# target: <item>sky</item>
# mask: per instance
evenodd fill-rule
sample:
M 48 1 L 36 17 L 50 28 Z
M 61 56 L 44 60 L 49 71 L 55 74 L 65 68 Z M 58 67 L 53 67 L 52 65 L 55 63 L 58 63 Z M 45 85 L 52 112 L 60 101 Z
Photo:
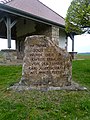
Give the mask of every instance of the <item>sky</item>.
M 49 7 L 60 15 L 65 18 L 68 8 L 69 7 L 72 0 L 38 0 L 40 1 Z M 84 34 L 85 35 L 75 36 L 75 52 L 80 52 L 78 53 L 83 52 L 90 52 L 90 42 L 89 38 L 90 40 L 90 35 Z M 6 49 L 7 47 L 7 40 L 6 40 L 1 41 L 0 39 L 0 51 L 2 49 Z M 70 38 L 68 38 L 68 51 L 71 51 L 72 49 L 72 47 L 71 46 L 72 42 Z M 14 46 L 15 41 L 12 41 L 12 46 L 14 47 L 11 47 L 15 49 L 15 44 Z

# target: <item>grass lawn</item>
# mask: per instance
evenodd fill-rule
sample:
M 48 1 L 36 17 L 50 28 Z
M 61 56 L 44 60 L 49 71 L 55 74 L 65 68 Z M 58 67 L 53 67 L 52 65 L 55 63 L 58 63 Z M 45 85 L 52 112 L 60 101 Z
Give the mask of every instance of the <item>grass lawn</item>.
M 0 66 L 0 120 L 90 120 L 90 60 L 79 60 L 77 61 L 73 61 L 73 79 L 82 85 L 86 86 L 88 89 L 88 91 L 51 91 L 47 92 L 33 91 L 27 91 L 21 92 L 7 91 L 7 89 L 8 87 L 16 82 L 20 81 L 21 75 L 21 66 Z

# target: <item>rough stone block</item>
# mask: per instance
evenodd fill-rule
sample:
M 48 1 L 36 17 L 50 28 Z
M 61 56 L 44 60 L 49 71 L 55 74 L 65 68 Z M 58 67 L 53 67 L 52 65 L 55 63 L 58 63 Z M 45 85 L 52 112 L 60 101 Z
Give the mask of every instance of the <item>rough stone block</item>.
M 72 66 L 69 53 L 58 47 L 52 40 L 47 37 L 40 35 L 39 36 L 35 35 L 36 36 L 30 36 L 26 38 L 25 43 L 25 49 L 24 53 L 25 55 L 23 60 L 22 75 L 21 83 L 28 86 L 43 87 L 49 87 L 51 86 L 56 87 L 69 86 L 71 84 L 72 76 Z

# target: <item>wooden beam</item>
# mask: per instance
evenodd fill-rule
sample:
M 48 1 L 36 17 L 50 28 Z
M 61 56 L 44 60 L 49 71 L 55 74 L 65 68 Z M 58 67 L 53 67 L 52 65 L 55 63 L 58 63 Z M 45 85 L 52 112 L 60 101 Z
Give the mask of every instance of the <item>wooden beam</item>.
M 17 22 L 17 20 L 15 20 L 11 23 L 11 27 L 10 25 L 11 29 Z

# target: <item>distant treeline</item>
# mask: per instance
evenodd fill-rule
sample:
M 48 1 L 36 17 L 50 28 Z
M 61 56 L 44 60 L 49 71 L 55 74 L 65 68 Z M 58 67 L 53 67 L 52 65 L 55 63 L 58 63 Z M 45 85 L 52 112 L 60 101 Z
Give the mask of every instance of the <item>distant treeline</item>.
M 83 55 L 87 54 L 90 55 L 90 52 L 87 52 L 83 53 L 77 53 L 79 54 L 83 54 Z

